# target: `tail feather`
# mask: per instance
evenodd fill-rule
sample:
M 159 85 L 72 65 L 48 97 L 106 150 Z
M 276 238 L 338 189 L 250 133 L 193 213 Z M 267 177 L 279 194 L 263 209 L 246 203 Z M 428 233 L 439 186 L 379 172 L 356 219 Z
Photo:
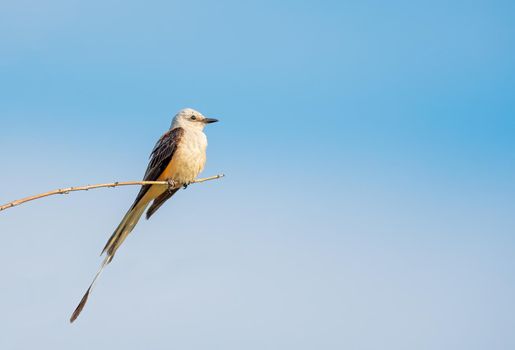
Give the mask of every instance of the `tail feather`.
M 109 256 L 106 256 L 106 257 L 100 267 L 93 280 L 84 295 L 76 308 L 70 318 L 70 323 L 73 323 L 77 318 L 80 314 L 83 309 L 96 282 L 96 281 L 102 272 L 105 267 L 109 262 L 110 261 Z
M 70 322 L 73 323 L 82 311 L 97 280 L 103 270 L 112 260 L 117 249 L 118 249 L 125 239 L 134 228 L 148 205 L 148 201 L 140 201 L 137 204 L 130 208 L 124 217 L 121 222 L 108 241 L 103 250 L 102 255 L 105 251 L 107 254 L 93 280 L 70 318 Z
M 161 206 L 179 190 L 179 188 L 177 188 L 170 191 L 168 190 L 164 192 L 156 198 L 153 200 L 152 204 L 149 208 L 146 213 L 146 219 L 148 220 Z
M 125 239 L 134 228 L 145 210 L 147 206 L 148 202 L 146 203 L 141 203 L 130 209 L 126 214 L 117 228 L 110 237 L 102 251 L 101 255 L 106 252 L 109 258 L 109 262 L 112 260 L 116 251 Z

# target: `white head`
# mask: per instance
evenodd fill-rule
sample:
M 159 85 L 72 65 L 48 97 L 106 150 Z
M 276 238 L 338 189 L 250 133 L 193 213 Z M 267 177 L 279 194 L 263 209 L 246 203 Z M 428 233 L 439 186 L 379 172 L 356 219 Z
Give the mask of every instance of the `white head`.
M 186 128 L 189 129 L 193 128 L 195 129 L 202 130 L 206 124 L 217 122 L 219 120 L 211 118 L 207 118 L 197 111 L 190 108 L 186 108 L 179 111 L 172 120 L 171 129 L 178 127 Z

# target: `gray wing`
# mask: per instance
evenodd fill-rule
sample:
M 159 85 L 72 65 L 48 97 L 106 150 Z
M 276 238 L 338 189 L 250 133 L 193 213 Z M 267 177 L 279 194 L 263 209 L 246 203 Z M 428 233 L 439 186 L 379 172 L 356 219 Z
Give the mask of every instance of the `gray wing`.
M 168 131 L 158 140 L 150 155 L 150 161 L 142 181 L 156 181 L 166 168 L 170 162 L 184 133 L 184 129 L 179 127 Z M 151 186 L 152 185 L 143 185 L 134 202 L 131 208 L 134 208 L 143 197 Z

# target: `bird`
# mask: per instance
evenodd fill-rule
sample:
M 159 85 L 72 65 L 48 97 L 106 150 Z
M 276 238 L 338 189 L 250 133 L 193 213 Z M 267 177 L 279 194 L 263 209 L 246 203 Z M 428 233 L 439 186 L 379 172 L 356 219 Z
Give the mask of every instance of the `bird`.
M 198 175 L 203 170 L 206 160 L 207 137 L 203 131 L 207 124 L 218 122 L 215 118 L 208 118 L 196 110 L 190 108 L 186 108 L 179 111 L 173 118 L 170 128 L 159 139 L 150 153 L 149 162 L 142 181 L 167 181 L 170 186 L 154 185 L 143 185 L 129 209 L 103 248 L 101 255 L 106 255 L 99 269 L 78 305 L 70 317 L 70 323 L 74 322 L 82 311 L 95 284 L 102 271 L 113 259 L 118 249 L 137 224 L 146 209 L 146 219 L 148 219 L 169 199 L 182 187 L 186 188 Z

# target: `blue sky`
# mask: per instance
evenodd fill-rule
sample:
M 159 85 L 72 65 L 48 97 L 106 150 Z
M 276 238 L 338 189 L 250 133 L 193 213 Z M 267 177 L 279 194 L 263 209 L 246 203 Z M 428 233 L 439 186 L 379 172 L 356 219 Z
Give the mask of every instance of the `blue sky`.
M 148 2 L 96 1 L 20 1 L 0 4 L 0 162 L 3 168 L 0 202 L 59 187 L 108 181 L 140 179 L 146 167 L 148 154 L 179 108 L 193 107 L 222 121 L 207 128 L 210 145 L 205 175 L 226 172 L 226 179 L 190 187 L 176 196 L 149 221 L 141 222 L 103 275 L 82 316 L 72 327 L 66 322 L 100 262 L 98 253 L 134 198 L 137 188 L 106 189 L 46 199 L 0 213 L 2 283 L 0 347 L 12 349 L 41 348 L 222 349 L 512 349 L 515 345 L 514 258 L 515 238 L 515 68 L 515 4 L 508 1 L 281 1 L 154 1 Z

